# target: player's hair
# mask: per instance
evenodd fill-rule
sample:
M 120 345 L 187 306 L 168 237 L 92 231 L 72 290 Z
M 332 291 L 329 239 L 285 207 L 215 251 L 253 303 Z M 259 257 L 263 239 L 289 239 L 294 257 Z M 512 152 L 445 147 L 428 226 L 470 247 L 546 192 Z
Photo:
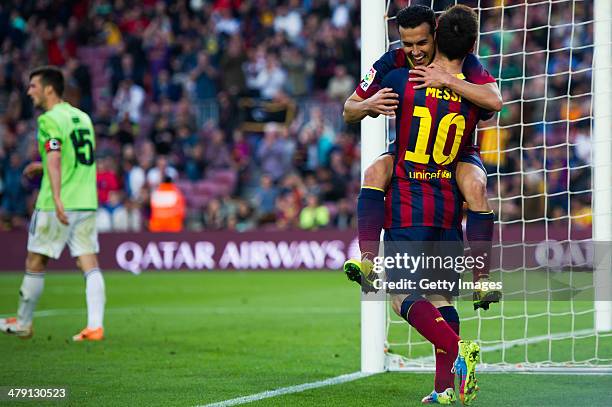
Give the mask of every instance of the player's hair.
M 30 72 L 29 79 L 31 79 L 36 76 L 40 76 L 41 83 L 43 87 L 47 86 L 51 86 L 56 94 L 60 97 L 62 97 L 64 89 L 64 78 L 62 72 L 58 67 L 52 66 L 41 66 L 34 69 Z
M 473 49 L 478 33 L 478 19 L 476 14 L 470 7 L 463 5 L 455 5 L 446 10 L 438 19 L 438 25 L 436 31 L 436 43 L 439 51 L 451 60 L 463 59 Z
M 434 11 L 430 8 L 422 5 L 411 5 L 413 6 L 408 6 L 400 10 L 396 15 L 398 26 L 402 28 L 415 28 L 424 23 L 430 24 L 430 32 L 432 35 L 435 31 L 436 24 Z

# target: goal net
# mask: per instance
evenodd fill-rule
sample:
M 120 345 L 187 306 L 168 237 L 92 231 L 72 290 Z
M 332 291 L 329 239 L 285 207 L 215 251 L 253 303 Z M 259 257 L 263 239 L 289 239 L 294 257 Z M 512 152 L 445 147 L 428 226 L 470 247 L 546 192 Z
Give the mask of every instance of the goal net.
M 612 372 L 612 318 L 610 310 L 612 287 L 610 280 L 611 201 L 610 152 L 611 148 L 610 91 L 610 1 L 553 0 L 549 1 L 528 0 L 415 1 L 386 1 L 386 49 L 400 47 L 395 15 L 398 9 L 411 3 L 428 5 L 438 13 L 454 3 L 466 4 L 478 12 L 480 32 L 475 52 L 489 72 L 496 78 L 504 100 L 504 109 L 492 119 L 479 127 L 477 138 L 488 173 L 488 195 L 497 217 L 492 258 L 492 279 L 503 283 L 504 300 L 487 311 L 473 311 L 470 291 L 457 300 L 463 338 L 478 340 L 484 370 L 525 371 L 581 370 Z M 389 370 L 433 370 L 435 358 L 431 345 L 387 307 L 384 367 Z M 392 140 L 394 126 L 388 123 L 386 132 Z

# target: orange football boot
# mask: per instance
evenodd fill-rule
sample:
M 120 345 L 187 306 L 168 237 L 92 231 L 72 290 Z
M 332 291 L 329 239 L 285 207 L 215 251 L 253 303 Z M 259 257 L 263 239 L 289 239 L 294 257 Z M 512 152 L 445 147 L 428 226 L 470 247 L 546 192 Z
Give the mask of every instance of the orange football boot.
M 81 332 L 73 336 L 72 340 L 76 342 L 85 341 L 100 341 L 104 339 L 104 329 L 101 327 L 93 329 L 89 328 L 84 328 Z

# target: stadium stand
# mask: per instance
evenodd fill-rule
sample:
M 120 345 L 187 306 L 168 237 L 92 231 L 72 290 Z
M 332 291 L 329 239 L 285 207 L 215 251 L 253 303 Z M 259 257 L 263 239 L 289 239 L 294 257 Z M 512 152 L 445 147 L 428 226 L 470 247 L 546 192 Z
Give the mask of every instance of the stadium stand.
M 151 191 L 164 177 L 171 177 L 184 194 L 187 203 L 186 230 L 217 229 L 248 230 L 257 227 L 300 228 L 300 216 L 308 198 L 327 207 L 330 218 L 325 224 L 346 227 L 354 226 L 353 201 L 359 187 L 359 159 L 358 128 L 346 128 L 342 122 L 342 100 L 353 90 L 359 75 L 359 13 L 357 0 L 261 1 L 235 0 L 198 1 L 110 0 L 35 2 L 9 1 L 0 3 L 0 161 L 3 229 L 23 228 L 36 196 L 36 181 L 24 180 L 20 174 L 26 163 L 37 158 L 34 112 L 26 94 L 27 68 L 47 63 L 63 67 L 67 80 L 65 98 L 91 115 L 96 124 L 101 208 L 100 229 L 147 229 Z M 590 184 L 588 129 L 590 125 L 590 69 L 573 75 L 569 85 L 565 72 L 591 66 L 593 33 L 586 29 L 574 36 L 580 43 L 569 60 L 564 52 L 551 53 L 547 62 L 538 52 L 523 62 L 520 57 L 499 48 L 501 34 L 510 49 L 523 31 L 494 31 L 496 15 L 482 13 L 481 32 L 481 59 L 494 76 L 504 79 L 504 99 L 510 102 L 501 113 L 502 138 L 495 132 L 481 134 L 481 144 L 495 153 L 485 158 L 492 171 L 503 175 L 491 184 L 490 196 L 517 196 L 521 149 L 524 171 L 541 162 L 542 148 L 519 149 L 519 123 L 532 123 L 544 103 L 559 103 L 555 116 L 523 129 L 524 145 L 542 146 L 543 133 L 554 146 L 556 136 L 565 137 L 565 127 L 554 123 L 571 115 L 570 163 L 553 149 L 547 153 L 547 169 L 559 168 L 552 183 L 544 185 L 536 167 L 527 185 L 533 195 L 570 183 L 570 190 L 585 190 L 584 183 Z M 545 206 L 542 197 L 529 199 L 530 213 L 538 217 L 546 207 L 552 217 L 568 213 L 566 197 L 554 194 Z M 530 37 L 537 43 L 555 42 L 554 48 L 564 49 L 568 27 L 562 26 L 547 33 L 536 30 Z M 505 200 L 499 217 L 507 222 L 520 216 L 520 201 Z M 544 66 L 558 74 L 550 83 L 536 76 L 528 87 L 520 84 Z M 555 95 L 565 93 L 569 86 L 573 96 L 569 110 Z M 587 195 L 575 198 L 575 206 L 590 207 Z M 592 15 L 591 4 L 579 3 L 585 16 Z M 546 21 L 528 21 L 528 26 L 546 25 Z M 114 214 L 129 221 L 112 222 Z M 563 15 L 552 15 L 552 21 L 565 20 Z M 520 95 L 523 88 L 532 95 Z

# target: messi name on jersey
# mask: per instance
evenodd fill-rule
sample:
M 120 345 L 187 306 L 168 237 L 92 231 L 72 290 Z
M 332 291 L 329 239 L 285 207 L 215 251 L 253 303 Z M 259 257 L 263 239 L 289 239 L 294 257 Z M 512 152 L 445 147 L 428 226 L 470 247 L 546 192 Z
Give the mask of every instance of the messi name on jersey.
M 446 88 L 442 89 L 428 87 L 426 90 L 426 97 L 431 97 L 447 101 L 460 102 L 462 101 L 461 96 L 456 94 L 455 92 L 450 90 Z

